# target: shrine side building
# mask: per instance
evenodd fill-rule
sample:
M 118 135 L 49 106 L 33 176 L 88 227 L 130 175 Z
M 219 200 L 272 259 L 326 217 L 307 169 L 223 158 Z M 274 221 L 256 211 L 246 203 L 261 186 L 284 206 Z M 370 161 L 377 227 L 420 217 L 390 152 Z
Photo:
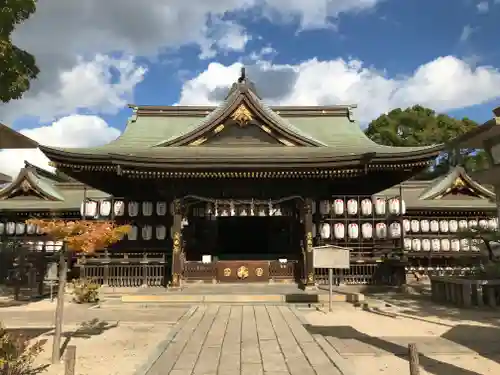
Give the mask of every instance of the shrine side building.
M 229 91 L 223 103 L 217 107 L 149 106 L 131 106 L 133 113 L 122 136 L 106 145 L 92 148 L 70 149 L 39 146 L 58 170 L 56 175 L 28 164 L 18 177 L 0 190 L 1 236 L 28 236 L 31 243 L 36 243 L 36 233 L 27 234 L 28 228 L 15 228 L 21 217 L 54 215 L 54 206 L 60 207 L 59 216 L 68 217 L 106 218 L 133 225 L 133 229 L 126 239 L 92 258 L 77 260 L 84 276 L 96 278 L 102 284 L 125 286 L 181 284 L 192 281 L 221 282 L 245 282 L 294 281 L 309 286 L 325 281 L 325 270 L 313 269 L 312 248 L 318 245 L 332 244 L 350 248 L 352 267 L 341 276 L 346 283 L 394 283 L 394 273 L 387 264 L 397 264 L 404 269 L 438 267 L 470 267 L 482 256 L 476 244 L 461 242 L 452 235 L 463 226 L 481 225 L 496 226 L 494 196 L 491 190 L 473 181 L 459 165 L 445 176 L 432 181 L 408 180 L 429 166 L 442 149 L 442 145 L 419 147 L 390 147 L 377 144 L 367 138 L 352 116 L 355 106 L 293 107 L 268 107 L 260 98 L 253 84 L 243 76 Z

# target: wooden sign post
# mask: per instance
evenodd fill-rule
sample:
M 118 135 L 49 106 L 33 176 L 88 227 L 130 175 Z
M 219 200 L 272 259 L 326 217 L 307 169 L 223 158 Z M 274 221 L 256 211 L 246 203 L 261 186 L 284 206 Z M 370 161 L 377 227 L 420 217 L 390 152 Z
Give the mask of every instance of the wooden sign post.
M 333 269 L 350 269 L 350 250 L 351 249 L 332 245 L 327 245 L 325 246 L 321 246 L 313 247 L 313 264 L 314 268 L 328 268 L 329 297 L 329 312 L 332 312 L 333 286 Z

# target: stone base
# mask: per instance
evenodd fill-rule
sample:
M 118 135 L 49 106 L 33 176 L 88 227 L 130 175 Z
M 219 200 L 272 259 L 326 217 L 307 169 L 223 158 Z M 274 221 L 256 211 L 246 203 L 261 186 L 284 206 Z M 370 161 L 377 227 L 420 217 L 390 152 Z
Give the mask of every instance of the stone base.
M 317 285 L 315 284 L 311 285 L 305 285 L 304 287 L 304 291 L 309 292 L 317 292 L 319 289 Z

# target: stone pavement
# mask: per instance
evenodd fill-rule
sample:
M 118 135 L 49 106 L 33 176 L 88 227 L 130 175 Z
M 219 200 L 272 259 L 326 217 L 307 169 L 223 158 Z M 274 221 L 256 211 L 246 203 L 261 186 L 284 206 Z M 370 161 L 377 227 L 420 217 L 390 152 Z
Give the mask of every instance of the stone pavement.
M 335 364 L 339 359 L 338 355 L 328 343 L 314 338 L 305 328 L 291 306 L 223 306 L 209 305 L 199 307 L 195 313 L 179 327 L 178 331 L 164 352 L 156 359 L 145 373 L 149 375 L 310 375 L 320 374 L 337 375 L 342 374 Z

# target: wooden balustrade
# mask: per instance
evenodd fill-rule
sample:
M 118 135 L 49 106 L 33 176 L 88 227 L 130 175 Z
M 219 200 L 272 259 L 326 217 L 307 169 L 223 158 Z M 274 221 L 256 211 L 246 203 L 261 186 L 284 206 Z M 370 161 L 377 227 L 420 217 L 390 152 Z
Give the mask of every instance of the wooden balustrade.
M 99 285 L 104 285 L 112 287 L 138 287 L 142 286 L 157 287 L 166 286 L 166 269 L 165 264 L 123 264 L 109 263 L 107 264 L 85 264 L 80 267 L 80 277 L 92 280 Z
M 439 303 L 444 303 L 466 308 L 471 307 L 482 307 L 487 306 L 495 308 L 500 305 L 500 279 L 489 280 L 473 279 L 469 278 L 447 277 L 430 277 L 431 285 L 432 301 Z

